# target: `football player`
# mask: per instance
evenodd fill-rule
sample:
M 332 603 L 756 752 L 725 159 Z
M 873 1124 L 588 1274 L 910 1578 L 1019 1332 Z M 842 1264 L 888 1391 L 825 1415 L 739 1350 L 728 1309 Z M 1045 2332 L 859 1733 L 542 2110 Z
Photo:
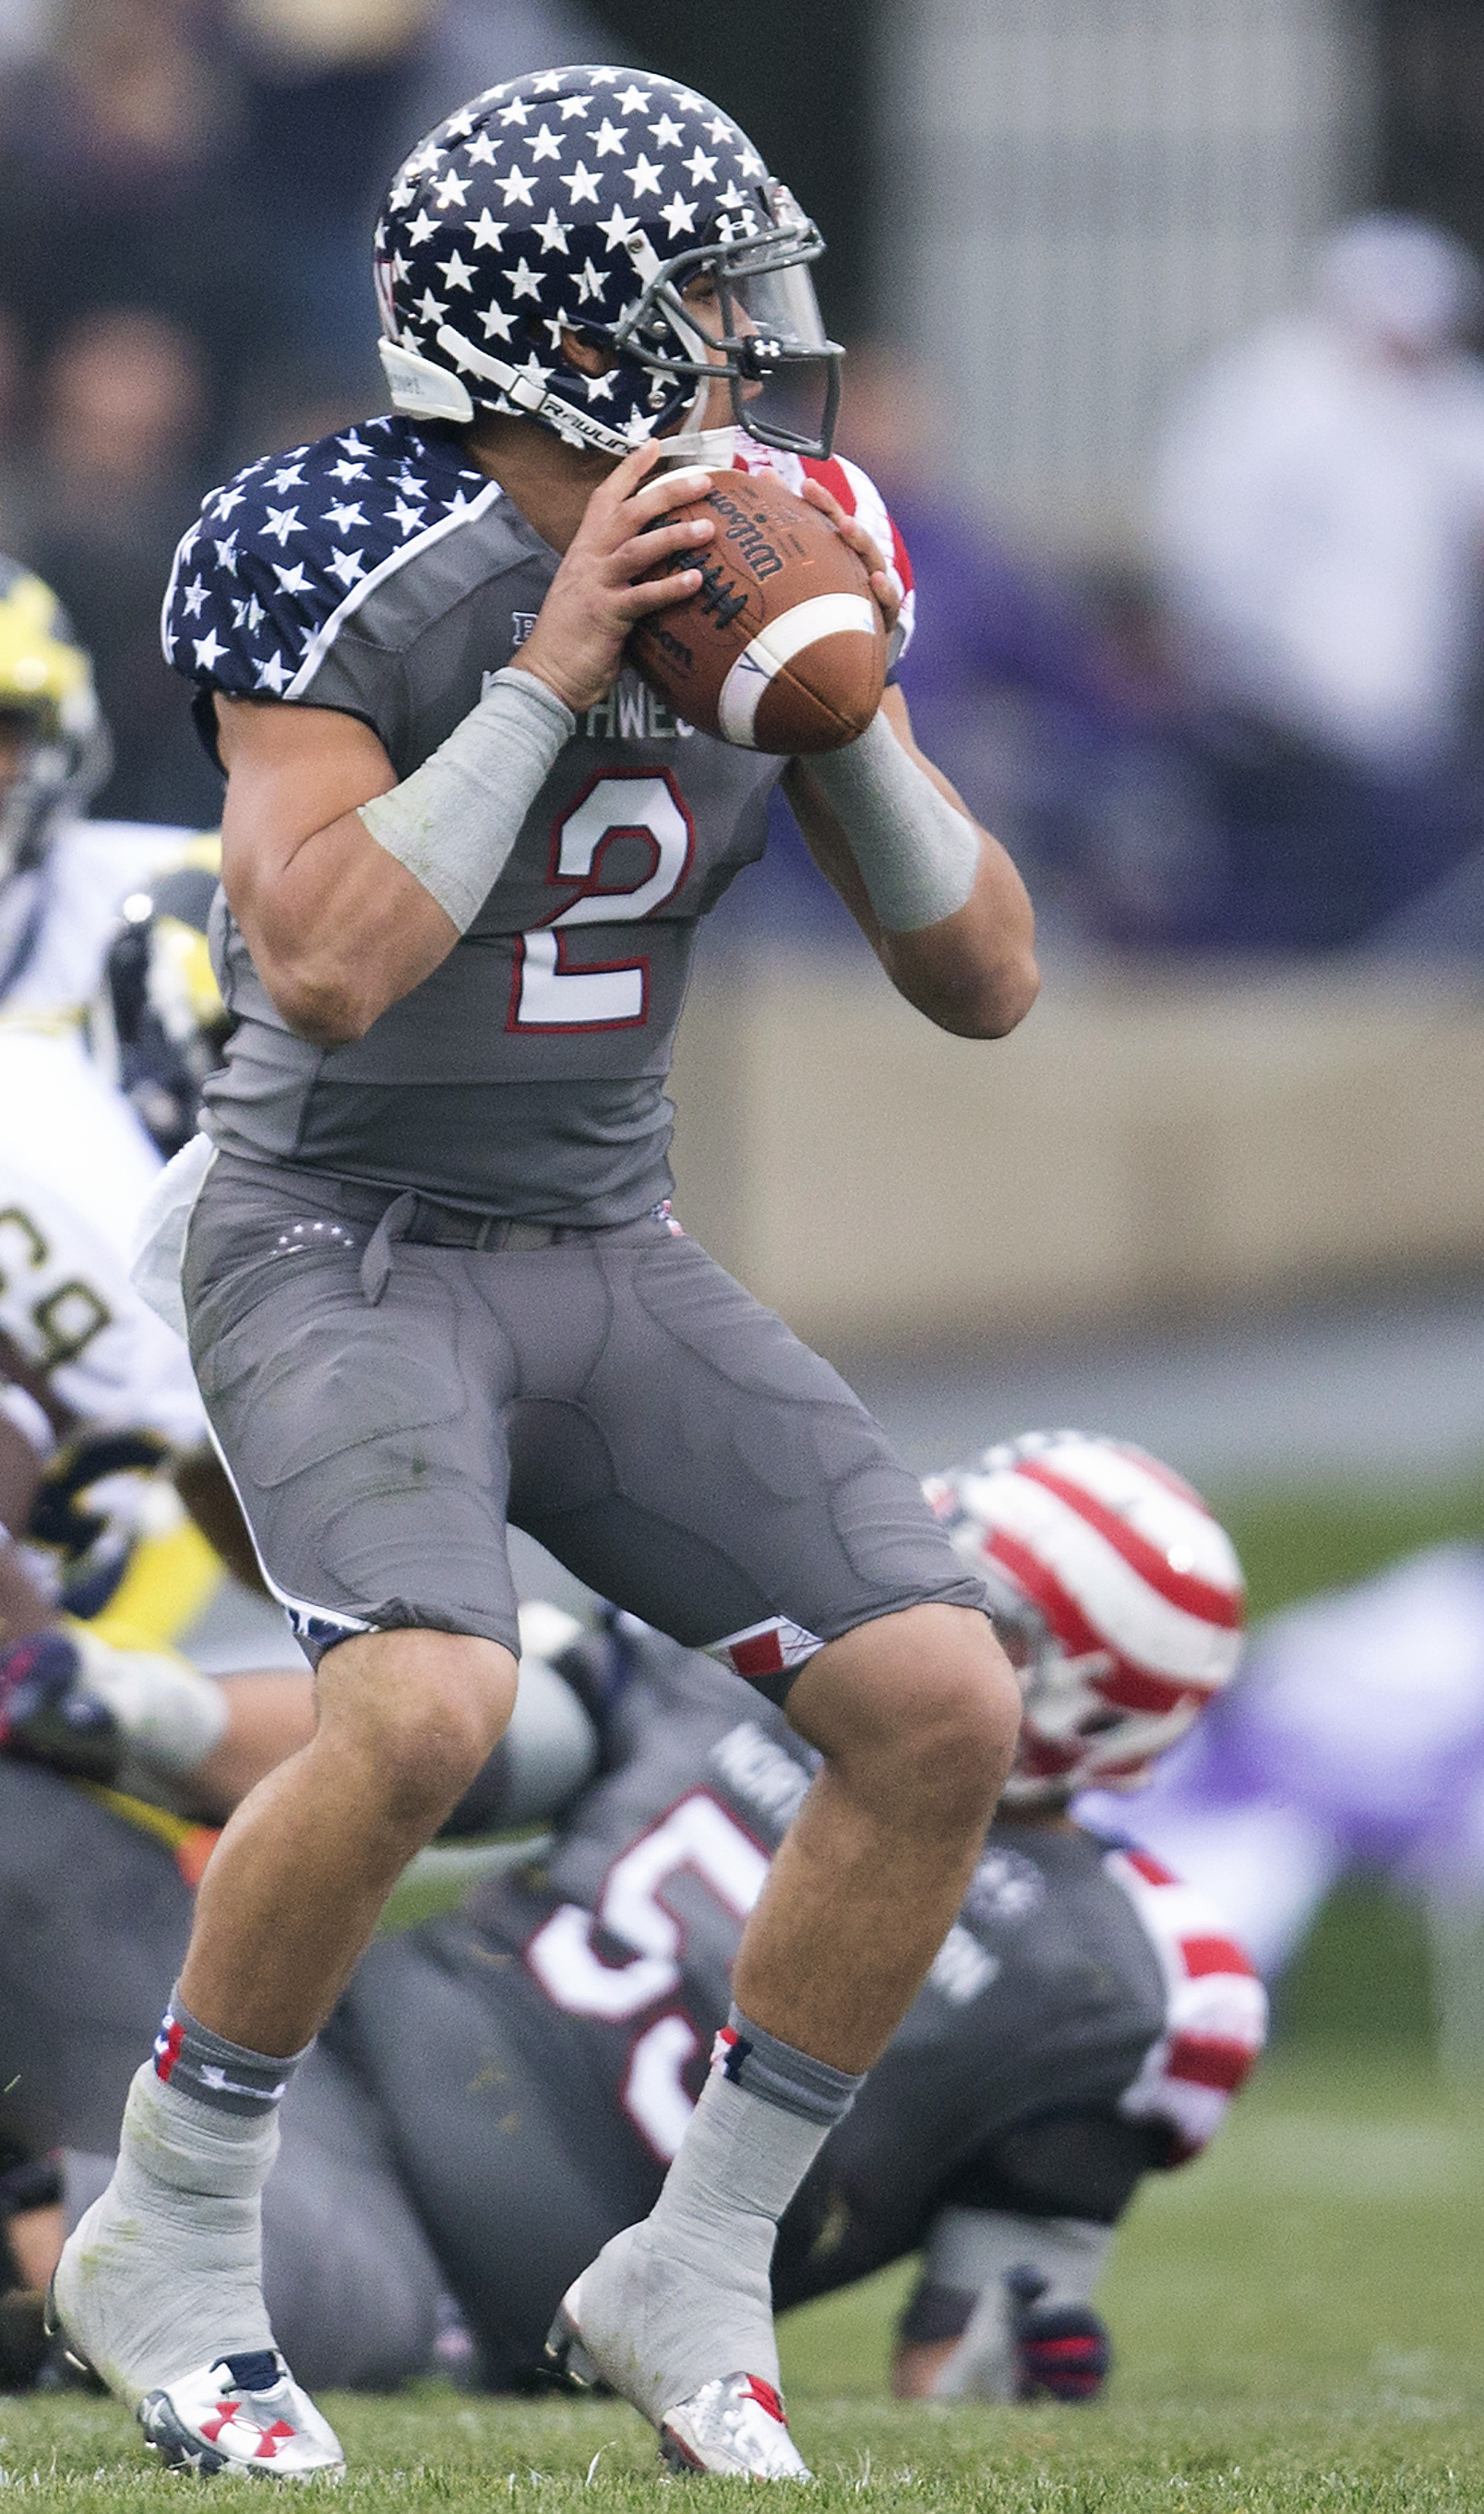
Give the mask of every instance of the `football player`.
M 907 563 L 869 481 L 829 456 L 836 369 L 808 276 L 822 240 L 730 117 L 675 81 L 606 66 L 544 71 L 475 98 L 414 151 L 388 192 L 376 254 L 393 415 L 253 466 L 212 496 L 180 548 L 165 635 L 227 773 L 219 961 L 235 1029 L 150 1262 L 188 1217 L 182 1286 L 200 1385 L 267 1576 L 320 1668 L 317 1738 L 238 1809 L 210 1867 L 180 1982 L 128 2101 L 117 2178 L 70 2238 L 56 2280 L 62 2324 L 172 2461 L 206 2451 L 283 2475 L 340 2465 L 340 2448 L 279 2356 L 257 2280 L 259 2206 L 284 2089 L 358 1957 L 394 1877 L 484 1763 L 513 1700 L 517 1640 L 504 1527 L 524 1524 L 590 1584 L 660 1629 L 728 1659 L 823 1758 L 738 1954 L 732 2033 L 651 2216 L 619 2233 L 564 2298 L 557 2347 L 637 2404 L 677 2464 L 774 2478 L 803 2475 L 779 2406 L 768 2272 L 776 2223 L 912 1998 L 964 1893 L 1012 1749 L 1019 1701 L 983 1593 L 852 1392 L 710 1262 L 669 1217 L 665 1073 L 698 917 L 761 845 L 765 800 L 781 775 L 815 849 L 907 1000 L 953 1034 L 989 1039 L 1018 1023 L 1036 992 L 1029 904 L 1013 866 L 916 750 L 900 691 L 846 750 L 791 765 L 682 726 L 622 671 L 629 628 L 702 588 L 703 459 L 779 470 L 862 555 L 886 626 L 905 628 Z
M 206 881 L 216 845 L 169 829 L 89 822 L 80 813 L 108 757 L 89 662 L 48 587 L 0 556 L 0 1743 L 94 1777 L 156 1790 L 172 1781 L 204 1812 L 221 1813 L 282 1752 L 294 1721 L 281 1686 L 212 1685 L 170 1647 L 220 1581 L 221 1561 L 188 1521 L 174 1482 L 179 1473 L 221 1542 L 233 1549 L 235 1510 L 206 1448 L 207 1424 L 183 1349 L 133 1290 L 126 1264 L 133 1228 L 160 1171 L 159 1154 L 88 1053 L 87 1036 L 123 899 L 133 912 L 126 931 L 152 936 L 151 963 L 180 966 L 180 940 L 205 958 L 205 936 L 164 912 L 176 887 Z M 301 1660 L 301 1731 L 309 1724 Z M 251 1554 L 237 1521 L 237 1560 Z
M 1241 1577 L 1223 1530 L 1158 1464 L 1110 1441 L 1071 1435 L 1026 1439 L 929 1487 L 966 1559 L 983 1564 L 1022 1673 L 1026 1720 L 1007 1794 L 918 2000 L 786 2212 L 772 2271 L 781 2306 L 921 2251 L 921 2275 L 901 2329 L 896 2388 L 913 2397 L 1090 2399 L 1109 2357 L 1092 2299 L 1113 2228 L 1143 2173 L 1196 2155 L 1216 2129 L 1263 2039 L 1263 1998 L 1250 1966 L 1209 1908 L 1146 1856 L 1068 1821 L 1069 1795 L 1089 1781 L 1136 1782 L 1223 1683 L 1237 1655 Z M 554 1657 L 586 1705 L 599 1742 L 601 1774 L 563 1806 L 540 1857 L 480 1888 L 458 1915 L 369 1951 L 283 2112 L 283 2145 L 266 2196 L 265 2277 L 278 2327 L 314 2381 L 386 2383 L 425 2366 L 447 2284 L 476 2340 L 485 2381 L 519 2386 L 537 2373 L 557 2299 L 589 2251 L 652 2200 L 686 2131 L 747 1914 L 819 1762 L 774 1707 L 627 1617 L 585 1643 L 549 1609 L 532 1610 L 530 1638 Z M 65 2142 L 70 2202 L 95 2190 L 109 2162 L 75 2152 L 104 2133 L 131 2062 L 128 2012 L 143 2007 L 142 1948 L 157 1983 L 184 1944 L 189 1898 L 164 1848 L 109 1830 L 45 1776 L 0 1771 L 0 2067 L 19 2062 L 1 2126 L 34 2147 Z M 26 1886 L 47 1853 L 38 1825 L 63 1826 L 75 1880 L 113 1879 L 105 1898 L 80 1881 L 60 1917 Z M 116 1917 L 80 1926 L 86 1896 Z M 546 1804 L 560 1804 L 563 1777 L 548 1765 Z

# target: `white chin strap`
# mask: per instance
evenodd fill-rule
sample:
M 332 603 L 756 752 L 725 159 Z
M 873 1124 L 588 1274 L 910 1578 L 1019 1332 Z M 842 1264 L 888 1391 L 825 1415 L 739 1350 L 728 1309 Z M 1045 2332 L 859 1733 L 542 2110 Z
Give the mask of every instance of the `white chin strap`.
M 651 432 L 641 422 L 629 435 L 547 390 L 540 381 L 476 345 L 447 322 L 440 326 L 435 339 L 459 373 L 452 373 L 385 336 L 377 345 L 395 409 L 407 415 L 469 425 L 475 417 L 474 401 L 461 379 L 466 373 L 495 385 L 517 410 L 547 423 L 568 443 L 624 457 Z M 691 461 L 704 440 L 726 433 L 730 441 L 724 464 L 730 466 L 735 430 L 702 432 L 700 425 L 710 383 L 701 378 L 682 435 Z M 628 252 L 638 277 L 648 285 L 662 268 L 650 240 L 641 233 L 629 241 Z M 702 336 L 668 307 L 667 318 L 693 359 L 704 360 L 706 345 Z
M 524 372 L 477 347 L 447 323 L 439 327 L 437 342 L 459 369 L 496 386 L 517 410 L 549 424 L 568 443 L 594 448 L 622 458 L 644 437 L 626 435 L 590 414 L 574 407 Z M 407 415 L 468 425 L 476 416 L 472 397 L 460 376 L 384 338 L 378 345 L 394 408 Z
M 469 425 L 476 414 L 468 391 L 458 377 L 383 336 L 378 343 L 379 353 L 395 410 L 410 416 Z
M 689 425 L 680 431 L 658 440 L 662 450 L 658 470 L 697 466 L 710 470 L 727 470 L 733 468 L 739 431 L 734 425 L 711 429 L 699 429 Z M 691 420 L 699 415 L 693 407 Z

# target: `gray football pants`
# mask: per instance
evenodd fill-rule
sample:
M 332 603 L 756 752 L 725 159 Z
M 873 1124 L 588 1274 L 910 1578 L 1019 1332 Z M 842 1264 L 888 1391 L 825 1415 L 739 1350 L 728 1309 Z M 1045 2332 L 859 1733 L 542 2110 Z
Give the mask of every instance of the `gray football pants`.
M 789 1625 L 795 1654 L 872 1619 L 931 1599 L 982 1608 L 984 1599 L 876 1424 L 839 1376 L 690 1240 L 654 1216 L 534 1250 L 476 1251 L 376 1237 L 391 1200 L 386 1192 L 218 1156 L 192 1219 L 182 1275 L 194 1360 L 207 1409 L 271 1582 L 310 1655 L 353 1632 L 424 1625 L 519 1645 L 504 1527 L 522 1526 L 593 1589 L 688 1645 L 704 1648 L 777 1619 Z M 791 1671 L 756 1680 L 778 1700 Z

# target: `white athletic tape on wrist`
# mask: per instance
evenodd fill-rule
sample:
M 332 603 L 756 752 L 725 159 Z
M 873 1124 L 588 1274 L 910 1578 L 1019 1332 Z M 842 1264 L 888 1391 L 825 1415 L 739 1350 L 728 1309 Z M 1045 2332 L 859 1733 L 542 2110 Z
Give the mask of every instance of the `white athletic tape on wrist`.
M 371 835 L 414 875 L 463 932 L 470 925 L 510 858 L 521 825 L 577 721 L 569 710 L 532 671 L 508 667 L 495 674 L 483 698 L 420 767 L 388 792 L 360 806 L 359 817 Z
M 937 924 L 968 903 L 981 862 L 978 836 L 968 817 L 951 805 L 896 737 L 887 718 L 878 712 L 864 734 L 840 750 L 810 755 L 806 763 L 839 818 L 877 917 L 886 932 L 912 932 Z

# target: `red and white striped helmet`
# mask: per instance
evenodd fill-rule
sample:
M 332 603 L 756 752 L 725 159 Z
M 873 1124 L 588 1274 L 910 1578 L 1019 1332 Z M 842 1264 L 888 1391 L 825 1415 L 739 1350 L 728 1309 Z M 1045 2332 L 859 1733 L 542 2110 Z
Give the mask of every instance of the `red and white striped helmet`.
M 1229 1538 L 1194 1490 L 1164 1465 L 1129 1443 L 1066 1431 L 1033 1434 L 985 1451 L 977 1464 L 926 1481 L 926 1493 L 967 1562 L 983 1578 L 1015 1657 L 1018 1637 L 1027 1661 L 1021 1673 L 1024 1714 L 1017 1756 L 1004 1796 L 1006 1804 L 1050 1804 L 1091 1785 L 1136 1787 L 1233 1675 L 1240 1654 L 1244 1594 L 1241 1568 Z

